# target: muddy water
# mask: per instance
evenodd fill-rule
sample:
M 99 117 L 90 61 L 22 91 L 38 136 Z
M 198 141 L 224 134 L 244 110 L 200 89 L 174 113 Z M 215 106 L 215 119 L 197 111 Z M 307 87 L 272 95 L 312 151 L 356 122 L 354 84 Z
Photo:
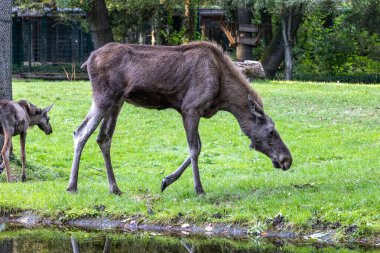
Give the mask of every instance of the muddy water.
M 75 253 L 84 252 L 102 252 L 107 253 L 112 252 L 161 253 L 172 253 L 176 252 L 181 253 L 195 252 L 203 253 L 226 252 L 303 252 L 368 252 L 368 249 L 358 247 L 350 249 L 346 248 L 333 247 L 317 243 L 298 245 L 294 245 L 287 242 L 279 241 L 271 242 L 256 238 L 247 240 L 235 240 L 218 238 L 167 236 L 154 233 L 146 233 L 132 234 L 109 232 L 105 231 L 99 232 L 84 232 L 79 230 L 51 229 L 28 229 L 16 227 L 8 224 L 0 224 L 0 253 L 5 252 L 16 253 L 37 252 L 71 252 Z

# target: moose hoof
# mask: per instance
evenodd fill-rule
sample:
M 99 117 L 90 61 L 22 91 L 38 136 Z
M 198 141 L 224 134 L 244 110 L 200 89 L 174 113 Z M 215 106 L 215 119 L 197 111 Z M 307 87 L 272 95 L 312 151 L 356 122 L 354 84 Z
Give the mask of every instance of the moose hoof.
M 167 183 L 166 179 L 163 179 L 161 185 L 161 194 L 169 184 Z
M 77 193 L 77 188 L 75 187 L 68 187 L 66 190 L 67 192 L 72 193 Z
M 176 180 L 173 180 L 173 179 L 169 177 L 165 177 L 162 181 L 161 186 L 161 192 L 163 192 L 167 187 L 168 186 L 174 182 Z
M 118 187 L 116 186 L 110 188 L 110 192 L 116 195 L 120 195 L 118 196 L 122 195 L 122 193 Z
M 206 193 L 203 189 L 204 188 L 197 188 L 195 189 L 198 196 L 203 195 L 207 194 Z

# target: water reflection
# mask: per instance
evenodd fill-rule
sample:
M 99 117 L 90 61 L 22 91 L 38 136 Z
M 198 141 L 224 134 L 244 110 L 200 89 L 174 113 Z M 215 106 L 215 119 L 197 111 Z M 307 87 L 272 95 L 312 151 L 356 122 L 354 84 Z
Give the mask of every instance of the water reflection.
M 73 253 L 80 253 L 79 245 L 75 237 L 73 236 L 71 236 L 71 240 L 72 250 Z M 103 253 L 110 253 L 111 251 L 111 240 L 108 236 L 107 238 L 106 236 L 103 251 Z
M 212 238 L 207 238 L 173 237 L 157 235 L 153 233 L 127 234 L 117 233 L 72 231 L 56 229 L 17 229 L 9 227 L 0 231 L 0 253 L 53 252 L 59 253 L 64 252 L 82 253 L 87 252 L 99 252 L 108 253 L 113 252 L 156 253 L 202 253 L 225 252 L 243 253 L 248 252 L 355 252 L 363 252 L 369 249 L 349 249 L 334 247 L 328 247 L 320 248 L 321 245 L 306 245 L 298 246 L 283 242 L 275 244 L 262 241 L 252 240 L 235 240 Z

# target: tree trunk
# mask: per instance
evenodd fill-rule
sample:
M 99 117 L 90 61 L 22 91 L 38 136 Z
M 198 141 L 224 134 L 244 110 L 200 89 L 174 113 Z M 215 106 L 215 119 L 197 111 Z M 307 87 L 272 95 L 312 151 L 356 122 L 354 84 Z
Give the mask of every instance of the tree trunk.
M 273 37 L 272 24 L 272 14 L 266 9 L 261 9 L 259 13 L 260 13 L 261 24 L 265 30 L 264 34 L 262 36 L 262 41 L 266 47 L 267 46 L 268 46 Z
M 12 0 L 2 0 L 0 3 L 0 99 L 12 99 Z M 0 135 L 0 150 L 3 146 L 3 139 Z
M 188 39 L 190 41 L 194 39 L 195 26 L 194 11 L 193 4 L 193 0 L 185 0 L 185 15 L 184 13 L 185 18 L 185 22 L 186 36 Z
M 236 57 L 238 61 L 251 60 L 253 57 L 252 51 L 252 47 L 251 45 L 247 45 L 241 44 L 239 43 L 237 47 L 236 56 Z M 238 26 L 239 28 L 239 24 L 251 24 L 251 17 L 252 17 L 250 9 L 245 6 L 241 3 L 238 7 L 237 16 Z M 238 32 L 238 36 L 242 38 L 250 38 L 252 34 L 247 32 Z
M 273 79 L 280 65 L 283 61 L 285 57 L 285 48 L 284 41 L 282 38 L 282 26 L 280 21 L 277 25 L 276 33 L 274 34 L 270 44 L 265 50 L 262 57 L 261 61 L 265 71 L 267 79 Z M 288 25 L 288 37 L 289 45 L 292 46 L 292 45 L 302 21 L 303 15 L 303 4 L 299 4 L 286 8 L 286 12 L 292 11 L 292 17 L 291 21 Z
M 277 27 L 276 32 L 273 36 L 271 41 L 269 45 L 265 50 L 262 57 L 261 61 L 265 71 L 266 78 L 271 79 L 273 79 L 284 57 L 284 49 L 283 42 L 281 36 L 281 28 Z
M 114 41 L 107 8 L 104 0 L 92 0 L 90 8 L 88 11 L 86 17 L 90 27 L 90 31 L 92 36 L 92 40 L 94 48 L 96 49 L 110 42 Z
M 284 44 L 284 63 L 285 67 L 284 72 L 284 79 L 286 80 L 290 80 L 292 79 L 293 69 L 293 62 L 291 46 L 291 39 L 290 34 L 292 19 L 292 10 L 285 10 L 288 8 L 283 7 L 283 9 L 281 17 L 282 37 Z

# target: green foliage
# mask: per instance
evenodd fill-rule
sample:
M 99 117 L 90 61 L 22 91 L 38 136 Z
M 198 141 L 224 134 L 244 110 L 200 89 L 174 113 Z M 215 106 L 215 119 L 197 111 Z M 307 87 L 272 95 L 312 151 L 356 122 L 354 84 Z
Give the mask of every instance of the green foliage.
M 320 5 L 313 9 L 309 14 L 305 16 L 304 22 L 298 33 L 298 40 L 294 50 L 296 62 L 296 78 L 310 80 L 319 80 L 324 77 L 326 81 L 332 80 L 349 81 L 353 82 L 357 81 L 364 82 L 379 82 L 380 60 L 380 34 L 366 30 L 364 25 L 361 26 L 351 21 L 353 13 L 355 13 L 355 7 L 348 5 L 335 3 L 328 12 L 324 5 Z M 368 16 L 362 13 L 363 18 Z
M 186 30 L 183 26 L 180 31 L 174 31 L 170 33 L 164 33 L 164 35 L 168 43 L 168 45 L 181 45 L 189 42 L 185 35 L 186 31 Z
M 347 23 L 354 24 L 356 28 L 367 31 L 371 34 L 375 33 L 380 34 L 380 0 L 351 0 L 350 3 L 351 3 L 347 17 Z
M 32 0 L 34 1 L 28 0 L 14 0 L 13 3 L 13 5 L 21 9 L 25 9 L 34 10 L 44 13 L 46 8 L 51 8 L 49 9 L 55 10 L 57 7 L 57 3 L 56 1 L 46 0 Z
M 182 222 L 238 224 L 262 230 L 267 219 L 282 214 L 288 229 L 309 230 L 315 225 L 324 224 L 328 228 L 337 221 L 341 224 L 340 231 L 346 236 L 345 230 L 352 225 L 358 225 L 358 235 L 380 235 L 379 213 L 380 205 L 378 181 L 380 162 L 378 158 L 379 142 L 379 120 L 378 97 L 380 86 L 372 85 L 326 84 L 294 82 L 290 83 L 272 82 L 256 83 L 254 86 L 264 99 L 266 112 L 273 118 L 281 135 L 293 154 L 294 163 L 291 169 L 285 172 L 273 168 L 268 158 L 248 148 L 250 142 L 241 132 L 236 121 L 229 113 L 220 112 L 211 119 L 202 119 L 200 126 L 203 147 L 200 159 L 200 173 L 207 195 L 199 197 L 194 193 L 191 169 L 186 170 L 181 178 L 162 193 L 160 189 L 161 180 L 178 167 L 189 154 L 180 116 L 173 110 L 158 111 L 139 108 L 126 104 L 121 111 L 112 144 L 112 159 L 119 186 L 124 193 L 121 197 L 109 194 L 103 159 L 96 141 L 97 132 L 90 138 L 83 152 L 79 174 L 78 194 L 70 194 L 65 191 L 70 173 L 73 150 L 72 131 L 77 128 L 87 113 L 91 104 L 91 88 L 89 82 L 68 82 L 20 81 L 14 80 L 14 100 L 25 98 L 40 107 L 55 104 L 50 113 L 53 135 L 46 136 L 37 127 L 28 131 L 26 147 L 28 181 L 24 183 L 2 183 L 0 194 L 0 209 L 32 209 L 36 213 L 64 219 L 87 216 L 128 217 L 133 216 L 150 223 L 165 223 Z M 19 143 L 16 137 L 13 142 L 16 157 L 18 157 Z M 105 205 L 104 211 L 95 207 Z

